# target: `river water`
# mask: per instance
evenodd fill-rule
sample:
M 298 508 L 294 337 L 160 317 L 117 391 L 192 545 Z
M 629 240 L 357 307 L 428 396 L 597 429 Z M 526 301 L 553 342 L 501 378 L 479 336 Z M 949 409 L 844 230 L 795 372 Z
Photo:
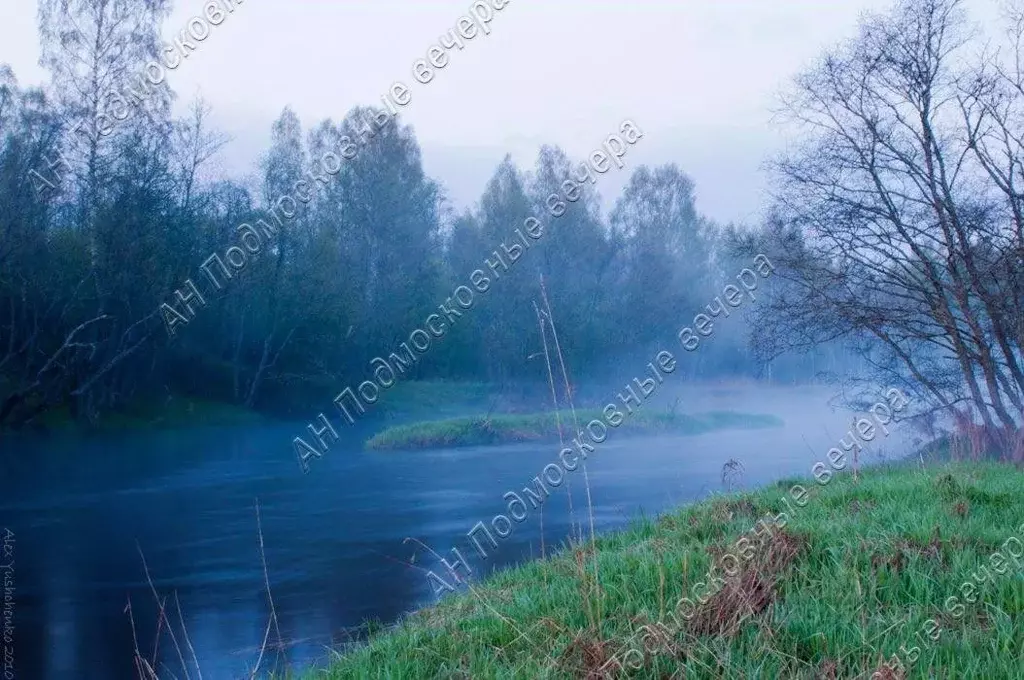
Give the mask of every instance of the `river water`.
M 365 452 L 360 445 L 378 426 L 360 422 L 303 476 L 288 442 L 306 423 L 284 423 L 244 428 L 214 428 L 127 434 L 73 441 L 50 436 L 6 437 L 0 443 L 0 526 L 15 533 L 15 677 L 21 679 L 134 678 L 132 618 L 142 655 L 151 657 L 158 611 L 139 556 L 144 555 L 156 588 L 177 625 L 176 593 L 204 680 L 245 677 L 256 663 L 269 615 L 254 505 L 259 501 L 268 577 L 285 647 L 279 662 L 300 666 L 325 660 L 329 650 L 357 636 L 362 623 L 372 618 L 387 623 L 434 600 L 422 567 L 433 568 L 437 561 L 404 539 L 414 536 L 447 557 L 453 545 L 472 558 L 464 536 L 475 524 L 507 511 L 501 495 L 527 486 L 557 455 L 557 446 L 532 444 L 404 452 Z M 761 430 L 716 432 L 698 436 L 626 438 L 614 431 L 588 460 L 596 526 L 600 532 L 622 527 L 642 513 L 649 516 L 722 490 L 721 467 L 732 457 L 744 464 L 743 487 L 795 475 L 805 476 L 849 428 L 851 413 L 828 405 L 832 390 L 818 387 L 784 388 L 746 385 L 729 389 L 694 387 L 684 389 L 685 411 L 729 410 L 780 415 L 786 426 Z M 579 470 L 544 505 L 544 538 L 547 550 L 570 533 L 569 486 L 579 521 L 586 496 Z M 541 531 L 536 510 L 486 562 L 474 561 L 475 575 L 540 555 Z M 866 463 L 901 454 L 912 435 L 905 423 L 869 446 Z M 165 635 L 156 654 L 161 677 L 184 677 L 176 649 Z M 264 658 L 262 669 L 278 658 L 272 649 Z M 178 632 L 186 661 L 192 656 Z

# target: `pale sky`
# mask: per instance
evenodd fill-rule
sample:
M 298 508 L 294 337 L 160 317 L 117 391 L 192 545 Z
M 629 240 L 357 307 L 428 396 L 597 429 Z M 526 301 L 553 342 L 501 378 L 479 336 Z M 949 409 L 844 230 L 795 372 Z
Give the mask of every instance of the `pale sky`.
M 235 175 L 250 171 L 269 141 L 270 124 L 290 104 L 307 130 L 326 116 L 338 121 L 354 104 L 375 104 L 396 79 L 410 85 L 412 100 L 401 116 L 416 129 L 428 174 L 444 183 L 458 208 L 474 204 L 502 156 L 509 151 L 521 168 L 531 168 L 541 143 L 559 144 L 580 161 L 626 118 L 633 119 L 646 135 L 627 155 L 627 170 L 602 176 L 598 188 L 608 202 L 616 196 L 635 165 L 675 162 L 697 182 L 698 209 L 716 220 L 754 221 L 762 209 L 766 180 L 759 166 L 782 142 L 782 132 L 770 121 L 777 94 L 792 77 L 825 49 L 855 34 L 856 20 L 863 10 L 887 8 L 890 0 L 680 0 L 652 1 L 512 0 L 491 21 L 491 35 L 472 39 L 428 85 L 415 82 L 410 66 L 469 9 L 468 0 L 244 0 L 167 79 L 178 94 L 180 111 L 198 93 L 213 106 L 215 124 L 234 139 L 222 152 L 224 170 Z M 0 0 L 0 63 L 9 62 L 22 85 L 43 83 L 48 75 L 40 68 L 35 0 Z M 168 40 L 201 11 L 207 0 L 176 0 L 174 12 L 163 28 Z M 974 19 L 992 20 L 996 0 L 971 0 Z

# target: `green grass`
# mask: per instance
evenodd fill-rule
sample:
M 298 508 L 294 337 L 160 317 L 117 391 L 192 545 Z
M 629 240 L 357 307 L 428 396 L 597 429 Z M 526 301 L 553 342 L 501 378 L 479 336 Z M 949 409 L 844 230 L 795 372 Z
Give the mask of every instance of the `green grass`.
M 998 447 L 991 445 L 987 448 L 982 447 L 975 451 L 970 442 L 962 439 L 958 441 L 953 439 L 950 435 L 944 434 L 912 454 L 909 458 L 915 460 L 922 461 L 926 464 L 937 464 L 948 463 L 958 459 L 973 460 L 996 461 L 1003 460 L 1004 452 Z
M 785 481 L 753 493 L 718 497 L 596 539 L 601 594 L 599 618 L 589 555 L 575 546 L 547 559 L 497 573 L 468 592 L 451 596 L 370 637 L 369 642 L 298 678 L 593 678 L 613 676 L 589 675 L 616 654 L 638 668 L 626 668 L 621 678 L 868 678 L 904 646 L 921 648 L 908 673 L 878 675 L 887 678 L 1021 678 L 1024 660 L 1024 570 L 1012 562 L 983 582 L 972 605 L 964 601 L 963 586 L 995 552 L 1023 549 L 1002 548 L 1008 539 L 1024 535 L 1024 473 L 1009 466 L 986 463 L 924 468 L 907 465 L 868 470 L 857 485 L 846 474 L 823 486 L 804 480 L 810 497 L 788 517 L 788 525 L 754 545 L 749 561 L 689 620 L 671 615 L 677 601 L 704 580 L 712 559 L 748 533 L 760 517 L 785 510 L 782 500 L 796 480 Z M 929 618 L 941 625 L 938 641 L 921 642 Z M 664 622 L 664 633 L 634 639 L 638 628 Z M 944 610 L 950 595 L 966 606 L 958 617 Z M 580 557 L 588 559 L 586 578 L 578 567 Z
M 505 414 L 489 416 L 471 416 L 413 423 L 389 428 L 371 438 L 365 445 L 370 449 L 416 449 L 495 444 L 558 439 L 555 413 Z M 670 433 L 693 435 L 721 429 L 745 429 L 782 426 L 783 422 L 774 416 L 744 414 L 729 412 L 713 412 L 696 415 L 646 412 L 640 411 L 629 417 L 620 428 L 623 432 L 646 433 Z M 576 413 L 582 428 L 594 419 L 602 419 L 603 415 L 600 410 L 581 410 Z M 568 411 L 561 413 L 563 430 L 570 439 L 572 416 Z

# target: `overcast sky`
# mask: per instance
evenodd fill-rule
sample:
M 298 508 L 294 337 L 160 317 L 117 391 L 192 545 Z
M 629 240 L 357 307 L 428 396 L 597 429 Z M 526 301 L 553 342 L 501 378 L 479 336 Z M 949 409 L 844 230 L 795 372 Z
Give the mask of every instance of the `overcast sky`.
M 250 171 L 269 141 L 270 123 L 290 104 L 307 129 L 326 116 L 338 120 L 355 104 L 378 104 L 380 95 L 397 79 L 411 86 L 413 97 L 402 117 L 417 130 L 427 172 L 444 184 L 458 207 L 474 204 L 503 154 L 510 151 L 520 167 L 531 168 L 540 143 L 556 143 L 577 159 L 595 148 L 625 118 L 633 118 L 646 135 L 627 155 L 627 171 L 639 164 L 677 163 L 696 180 L 701 212 L 719 220 L 754 221 L 760 212 L 766 182 L 759 165 L 781 144 L 782 132 L 771 124 L 771 109 L 781 88 L 826 48 L 854 34 L 859 13 L 890 6 L 889 0 L 677 0 L 649 1 L 512 0 L 493 18 L 491 36 L 472 39 L 428 85 L 415 83 L 410 67 L 471 5 L 464 0 L 245 0 L 168 78 L 179 95 L 179 110 L 198 93 L 212 105 L 217 126 L 234 138 L 221 154 L 225 170 L 235 175 Z M 44 83 L 48 75 L 40 68 L 35 0 L 0 0 L 0 63 L 9 62 L 23 85 Z M 189 17 L 201 13 L 206 0 L 178 0 L 163 30 L 168 39 L 185 26 Z M 628 176 L 625 171 L 598 180 L 605 200 L 614 199 Z M 995 0 L 972 0 L 977 20 L 991 19 Z

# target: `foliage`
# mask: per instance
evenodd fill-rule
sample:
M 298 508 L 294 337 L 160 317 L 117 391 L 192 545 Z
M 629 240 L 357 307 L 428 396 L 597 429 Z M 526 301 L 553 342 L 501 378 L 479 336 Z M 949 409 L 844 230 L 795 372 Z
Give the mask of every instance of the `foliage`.
M 308 126 L 287 106 L 271 127 L 269 148 L 246 182 L 218 175 L 215 160 L 227 137 L 210 126 L 210 110 L 195 100 L 181 119 L 171 115 L 174 93 L 167 84 L 141 86 L 144 65 L 156 55 L 168 1 L 44 0 L 39 13 L 42 61 L 52 77 L 45 89 L 21 88 L 10 68 L 0 65 L 0 428 L 30 426 L 54 410 L 89 423 L 136 402 L 155 403 L 171 395 L 225 402 L 248 409 L 307 418 L 341 390 L 372 378 L 371 361 L 390 358 L 434 314 L 482 269 L 491 286 L 450 319 L 447 334 L 402 372 L 397 381 L 456 380 L 509 384 L 544 383 L 539 334 L 531 308 L 542 276 L 563 327 L 562 345 L 574 380 L 609 379 L 608 367 L 674 344 L 677 331 L 702 311 L 748 261 L 729 254 L 734 233 L 699 215 L 694 182 L 676 165 L 636 168 L 610 216 L 601 212 L 597 188 L 586 183 L 563 216 L 552 217 L 547 201 L 580 166 L 556 146 L 544 146 L 527 172 L 503 159 L 474 208 L 455 212 L 440 184 L 425 174 L 415 132 L 398 117 L 369 137 L 365 127 L 380 111 L 363 106 Z M 747 351 L 748 314 L 734 314 L 712 342 L 679 371 L 685 378 L 771 374 L 772 363 L 759 362 Z M 277 224 L 278 200 L 285 195 L 309 196 L 229 281 L 212 259 L 239 245 L 242 225 Z M 531 214 L 542 222 L 544 235 L 508 269 L 496 259 Z M 828 347 L 784 365 L 786 379 L 812 378 L 819 353 L 833 369 L 844 362 Z M 166 302 L 190 319 L 169 333 L 160 309 Z M 120 88 L 142 91 L 128 103 L 110 93 Z M 345 157 L 334 175 L 324 153 Z M 193 283 L 202 297 L 184 306 Z M 345 138 L 361 140 L 353 157 Z

